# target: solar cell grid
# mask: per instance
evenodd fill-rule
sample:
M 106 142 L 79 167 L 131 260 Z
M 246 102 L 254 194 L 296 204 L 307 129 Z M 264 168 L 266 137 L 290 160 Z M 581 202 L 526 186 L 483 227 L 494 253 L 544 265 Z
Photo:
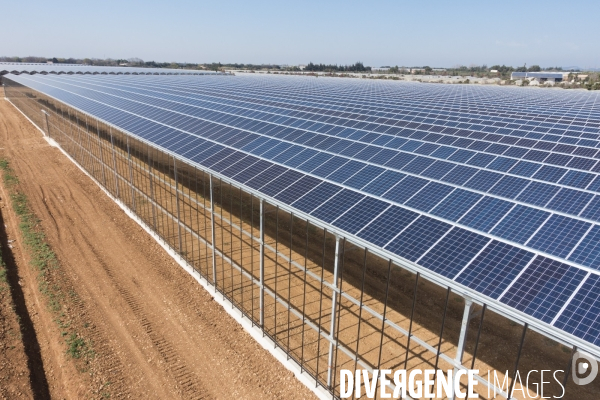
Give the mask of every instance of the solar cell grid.
M 493 239 L 482 252 L 462 271 L 454 278 L 459 283 L 465 285 L 482 293 L 492 298 L 497 299 L 505 290 L 514 279 L 529 263 L 533 259 L 534 254 L 527 251 Z
M 508 305 L 533 316 L 545 322 L 550 323 L 581 282 L 586 275 L 584 271 L 547 258 L 538 256 L 525 271 L 512 285 L 506 293 L 500 300 Z
M 418 261 L 419 264 L 435 272 L 443 275 L 449 278 L 453 278 L 466 265 L 470 262 L 472 258 L 482 250 L 490 240 L 489 238 L 460 228 L 453 228 L 449 233 L 424 255 Z
M 598 269 L 598 228 L 589 222 L 600 219 L 599 178 L 596 172 L 600 114 L 595 102 L 585 100 L 594 94 L 521 91 L 517 95 L 502 88 L 399 84 L 391 82 L 367 82 L 251 77 L 160 78 L 27 76 L 22 79 L 30 85 L 201 164 L 275 199 L 342 229 L 391 252 L 442 274 L 478 291 L 499 296 L 488 284 L 487 277 L 512 276 L 513 270 L 495 271 L 502 258 L 490 249 L 508 245 L 503 239 L 524 248 L 506 247 L 517 272 L 531 253 L 527 248 L 594 270 Z M 546 322 L 550 314 L 538 308 L 527 312 Z M 468 249 L 482 251 L 473 264 L 465 266 L 474 255 Z M 449 220 L 457 224 L 450 231 Z M 400 208 L 401 204 L 419 213 Z M 544 305 L 546 311 L 556 306 Z

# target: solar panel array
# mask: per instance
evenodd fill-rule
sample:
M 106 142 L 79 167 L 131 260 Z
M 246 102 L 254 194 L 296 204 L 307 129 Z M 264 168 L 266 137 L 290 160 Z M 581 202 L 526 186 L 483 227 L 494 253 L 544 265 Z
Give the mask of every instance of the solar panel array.
M 596 345 L 600 345 L 599 301 L 600 287 L 600 95 L 592 92 L 524 89 L 466 85 L 445 85 L 340 79 L 254 76 L 230 77 L 58 76 L 20 76 L 9 78 L 46 93 L 208 169 L 385 250 L 511 308 Z
M 119 75 L 123 74 L 142 75 L 194 75 L 215 74 L 215 72 L 209 71 L 159 68 L 123 67 L 113 67 L 97 66 L 77 64 L 52 64 L 30 63 L 22 63 L 0 62 L 0 75 L 11 73 L 16 74 L 104 74 Z

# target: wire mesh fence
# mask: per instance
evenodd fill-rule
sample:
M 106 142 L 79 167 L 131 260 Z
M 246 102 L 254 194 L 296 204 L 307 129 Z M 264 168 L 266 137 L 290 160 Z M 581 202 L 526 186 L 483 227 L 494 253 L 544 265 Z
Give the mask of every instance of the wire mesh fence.
M 478 369 L 480 386 L 475 390 L 484 398 L 495 391 L 504 398 L 518 380 L 517 371 L 527 369 L 563 370 L 546 388 L 544 395 L 559 394 L 570 376 L 565 371 L 574 349 L 535 332 L 459 295 L 372 253 L 366 248 L 329 232 L 325 227 L 287 211 L 200 167 L 189 163 L 141 139 L 30 88 L 5 80 L 7 97 L 115 198 L 134 213 L 172 249 L 271 340 L 333 397 L 340 397 L 340 370 L 372 370 Z M 530 384 L 545 379 L 536 375 L 524 390 L 512 394 L 516 398 L 526 398 L 533 390 Z M 571 393 L 585 399 L 588 392 L 571 384 Z M 489 378 L 488 371 L 496 371 L 498 383 Z

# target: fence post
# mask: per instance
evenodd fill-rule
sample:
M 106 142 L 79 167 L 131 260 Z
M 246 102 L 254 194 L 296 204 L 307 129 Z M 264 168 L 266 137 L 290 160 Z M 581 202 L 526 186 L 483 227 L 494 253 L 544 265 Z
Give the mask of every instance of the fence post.
M 128 134 L 127 137 L 127 148 L 128 158 L 129 174 L 131 193 L 131 209 L 136 213 L 135 194 L 133 179 L 132 164 L 130 151 L 129 136 Z
M 45 118 L 47 132 L 47 136 L 50 138 L 51 138 L 50 133 L 50 131 L 48 119 L 48 114 L 45 110 L 41 110 Z
M 260 200 L 260 298 L 260 326 L 264 331 L 264 295 L 265 291 L 264 278 L 264 202 L 262 198 Z
M 178 184 L 176 160 L 173 156 L 174 168 L 175 187 L 176 195 L 176 206 L 177 216 L 178 234 L 179 254 L 182 255 L 183 248 L 182 247 L 181 221 L 180 216 L 179 192 Z
M 455 359 L 455 364 L 462 364 L 462 363 L 468 330 L 468 325 L 471 318 L 471 310 L 473 303 L 472 299 L 468 297 L 465 297 L 465 305 L 458 344 Z M 454 366 L 454 378 L 458 370 L 458 368 Z M 450 400 L 454 400 L 454 396 L 452 396 Z
M 96 120 L 97 129 L 98 137 L 98 143 L 100 151 L 101 161 L 102 174 L 103 182 L 103 186 L 106 188 L 105 166 L 105 164 L 103 156 L 103 148 L 100 136 L 100 129 L 99 124 L 97 118 Z
M 332 369 L 335 334 L 336 316 L 337 306 L 336 308 L 337 300 L 337 287 L 339 267 L 339 250 L 340 238 L 336 235 L 335 255 L 334 262 L 334 271 L 332 300 L 331 317 L 329 340 L 328 368 L 327 377 L 327 387 L 331 387 Z
M 210 190 L 211 219 L 211 233 L 212 261 L 213 281 L 215 293 L 216 293 L 217 289 L 216 261 L 215 232 L 214 209 L 213 181 L 213 177 L 212 174 L 209 174 Z
M 110 129 L 111 144 L 112 150 L 113 165 L 115 180 L 116 191 L 116 195 L 117 199 L 120 199 L 119 183 L 118 178 L 116 160 L 115 150 L 114 143 L 114 138 L 112 132 L 112 128 L 108 128 Z
M 155 209 L 156 205 L 154 193 L 153 171 L 152 167 L 151 152 L 151 146 L 148 146 L 148 168 L 149 176 L 150 194 L 152 202 L 151 204 L 153 223 L 154 231 L 158 233 L 157 229 L 156 218 L 156 211 Z

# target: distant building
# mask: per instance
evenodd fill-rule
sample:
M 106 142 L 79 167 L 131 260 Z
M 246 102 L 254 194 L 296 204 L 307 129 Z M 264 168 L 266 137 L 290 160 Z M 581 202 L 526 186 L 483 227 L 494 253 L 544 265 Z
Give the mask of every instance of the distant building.
M 544 82 L 548 81 L 557 82 L 562 82 L 563 79 L 567 79 L 568 73 L 556 72 L 512 72 L 511 77 L 512 80 L 522 79 L 535 80 L 539 82 Z
M 386 72 L 390 70 L 390 67 L 388 66 L 384 66 L 380 67 L 373 67 L 370 69 L 374 72 Z

